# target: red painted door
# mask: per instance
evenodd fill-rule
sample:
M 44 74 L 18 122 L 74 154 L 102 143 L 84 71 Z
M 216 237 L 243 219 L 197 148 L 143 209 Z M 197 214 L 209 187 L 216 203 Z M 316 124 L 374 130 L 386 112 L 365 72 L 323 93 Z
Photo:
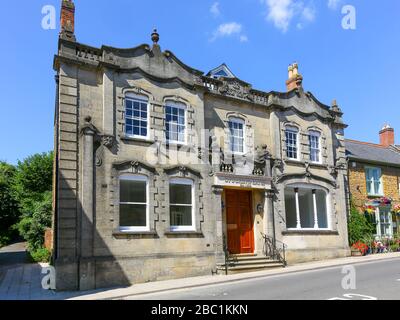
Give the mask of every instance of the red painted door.
M 227 228 L 228 232 L 227 236 L 228 250 L 233 254 L 254 253 L 254 236 L 253 227 L 252 200 L 252 193 L 248 191 L 226 190 Z

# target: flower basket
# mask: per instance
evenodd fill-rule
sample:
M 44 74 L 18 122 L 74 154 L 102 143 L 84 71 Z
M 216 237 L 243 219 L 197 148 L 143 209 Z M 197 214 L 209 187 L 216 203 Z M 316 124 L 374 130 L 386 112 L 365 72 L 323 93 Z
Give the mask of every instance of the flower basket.
M 360 241 L 352 245 L 352 256 L 362 256 L 366 255 L 369 249 L 368 245 Z

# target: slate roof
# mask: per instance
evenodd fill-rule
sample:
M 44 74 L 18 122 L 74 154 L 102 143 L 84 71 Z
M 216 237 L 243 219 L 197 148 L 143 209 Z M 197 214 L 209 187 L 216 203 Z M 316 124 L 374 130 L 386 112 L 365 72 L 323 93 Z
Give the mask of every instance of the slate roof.
M 346 140 L 346 156 L 350 159 L 381 163 L 398 166 L 400 167 L 400 152 L 395 150 L 393 147 L 386 147 L 376 144 L 369 143 L 352 140 Z

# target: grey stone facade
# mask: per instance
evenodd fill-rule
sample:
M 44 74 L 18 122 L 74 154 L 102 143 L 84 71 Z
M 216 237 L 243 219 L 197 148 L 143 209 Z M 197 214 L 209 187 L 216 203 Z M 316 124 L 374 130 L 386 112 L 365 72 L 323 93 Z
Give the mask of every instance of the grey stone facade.
M 227 236 L 227 226 L 225 190 L 230 189 L 252 191 L 254 253 L 263 254 L 263 233 L 288 245 L 288 263 L 348 255 L 345 185 L 346 166 L 343 133 L 342 113 L 336 105 L 329 107 L 321 103 L 310 93 L 303 90 L 301 85 L 285 93 L 259 91 L 235 77 L 214 77 L 187 66 L 169 51 L 161 52 L 156 31 L 152 36 L 153 45 L 143 45 L 130 49 L 119 49 L 108 47 L 94 48 L 77 42 L 63 31 L 59 40 L 59 49 L 54 62 L 57 75 L 56 134 L 56 184 L 54 230 L 54 255 L 58 290 L 82 290 L 191 276 L 211 274 L 224 259 L 224 240 Z M 285 188 L 291 185 L 316 185 L 326 190 L 329 198 L 329 227 L 324 230 L 289 230 L 286 225 Z M 147 177 L 149 184 L 148 218 L 150 227 L 148 231 L 126 232 L 120 230 L 120 175 L 139 174 Z M 184 177 L 194 182 L 194 231 L 171 231 L 169 184 L 170 179 Z M 166 101 L 175 101 L 186 105 L 186 143 L 177 147 L 176 154 L 191 159 L 184 164 L 171 158 L 174 147 L 165 145 Z M 149 136 L 145 139 L 138 139 L 126 134 L 125 101 L 129 93 L 147 96 L 149 108 Z M 244 119 L 246 153 L 232 158 L 229 152 L 228 123 L 231 117 Z M 286 159 L 285 125 L 295 126 L 299 131 L 299 161 Z M 321 133 L 321 163 L 313 164 L 308 161 L 310 155 L 307 132 L 310 128 Z M 166 153 L 168 162 L 160 160 Z

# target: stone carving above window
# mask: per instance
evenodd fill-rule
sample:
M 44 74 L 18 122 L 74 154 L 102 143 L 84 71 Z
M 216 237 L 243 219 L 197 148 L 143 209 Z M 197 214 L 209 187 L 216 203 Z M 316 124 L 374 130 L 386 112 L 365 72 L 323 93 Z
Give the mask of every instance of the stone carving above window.
M 234 79 L 234 80 L 229 81 L 224 81 L 222 86 L 219 89 L 219 93 L 223 95 L 229 96 L 245 100 L 254 101 L 254 97 L 252 93 L 251 92 L 251 86 L 242 84 L 238 81 Z

